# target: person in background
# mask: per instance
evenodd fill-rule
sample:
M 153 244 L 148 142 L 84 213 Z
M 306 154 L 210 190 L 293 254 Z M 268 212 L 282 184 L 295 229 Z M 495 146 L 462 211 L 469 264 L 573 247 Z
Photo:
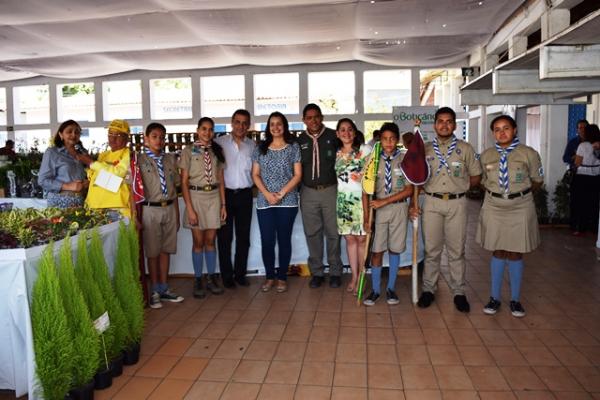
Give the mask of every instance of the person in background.
M 226 162 L 224 171 L 225 199 L 227 218 L 224 225 L 217 231 L 220 270 L 223 281 L 223 285 L 227 288 L 235 288 L 236 283 L 241 286 L 248 286 L 250 282 L 246 279 L 248 254 L 250 245 L 250 232 L 253 207 L 252 180 L 251 174 L 252 162 L 251 158 L 256 144 L 247 135 L 250 124 L 250 114 L 247 110 L 239 109 L 234 112 L 231 120 L 232 130 L 230 134 L 218 137 L 213 141 L 222 147 Z M 231 248 L 235 232 L 235 259 L 232 266 Z
M 524 265 L 523 254 L 531 252 L 538 247 L 540 240 L 536 211 L 532 192 L 538 190 L 543 183 L 543 171 L 540 156 L 534 149 L 519 142 L 516 122 L 512 117 L 505 115 L 495 117 L 490 126 L 496 142 L 494 147 L 484 151 L 480 158 L 483 169 L 482 184 L 486 191 L 484 202 L 480 213 L 476 241 L 485 249 L 493 252 L 490 265 L 491 279 L 491 297 L 483 311 L 489 315 L 497 314 L 501 304 L 501 289 L 506 263 L 509 269 L 511 294 L 510 309 L 514 317 L 525 317 L 525 311 L 520 302 L 520 290 Z
M 580 236 L 587 231 L 596 233 L 598 225 L 600 185 L 600 160 L 595 156 L 593 144 L 600 141 L 600 132 L 597 124 L 586 125 L 582 141 L 577 148 L 574 163 L 577 169 L 572 182 L 574 203 L 573 212 L 571 216 L 574 229 L 573 235 Z
M 366 143 L 372 148 L 373 148 L 376 142 L 380 141 L 380 134 L 381 134 L 380 130 L 374 130 L 372 133 L 372 138 Z
M 103 209 L 114 212 L 116 217 L 120 215 L 129 218 L 133 217 L 136 222 L 135 213 L 135 208 L 130 187 L 131 183 L 130 152 L 128 145 L 130 134 L 130 127 L 126 120 L 115 119 L 108 125 L 108 142 L 109 150 L 101 152 L 96 162 L 85 152 L 78 154 L 77 158 L 89 168 L 87 173 L 90 183 L 86 200 L 86 206 L 90 208 Z M 116 192 L 95 184 L 101 171 L 123 179 Z
M 337 223 L 338 233 L 344 237 L 346 241 L 347 254 L 351 270 L 351 280 L 347 287 L 347 291 L 355 292 L 357 288 L 359 262 L 363 262 L 366 236 L 364 228 L 365 217 L 363 212 L 362 179 L 366 159 L 372 150 L 370 146 L 364 144 L 364 137 L 350 118 L 343 118 L 338 121 L 336 132 L 338 138 L 335 168 L 338 183 L 337 192 Z
M 85 191 L 90 183 L 86 178 L 85 165 L 78 159 L 79 153 L 77 149 L 83 149 L 80 139 L 81 129 L 80 125 L 73 120 L 67 120 L 61 124 L 52 140 L 53 146 L 48 148 L 44 153 L 38 176 L 38 183 L 47 193 L 47 201 L 48 207 L 66 208 L 73 207 L 82 207 L 85 199 Z
M 261 289 L 264 293 L 272 289 L 277 278 L 276 291 L 280 293 L 287 291 L 287 274 L 292 252 L 291 236 L 295 219 L 298 212 L 299 197 L 297 187 L 300 182 L 302 172 L 299 147 L 289 130 L 289 125 L 285 116 L 279 112 L 274 112 L 269 116 L 265 133 L 265 140 L 254 150 L 253 157 L 252 177 L 259 191 L 257 199 L 257 214 L 261 238 L 262 256 L 266 274 L 266 280 Z M 278 248 L 278 270 L 275 274 L 275 247 L 276 243 Z
M 185 299 L 170 290 L 167 283 L 170 263 L 170 254 L 176 253 L 177 247 L 177 232 L 180 226 L 179 211 L 176 186 L 179 182 L 179 176 L 175 154 L 164 152 L 166 129 L 162 124 L 154 122 L 146 126 L 144 141 L 144 151 L 137 157 L 144 187 L 145 200 L 141 204 L 143 208 L 142 216 L 143 242 L 151 284 L 151 295 L 149 304 L 150 308 L 162 308 L 162 301 L 181 302 Z
M 191 229 L 193 241 L 192 256 L 195 278 L 194 297 L 201 298 L 206 296 L 202 282 L 203 264 L 205 263 L 208 274 L 206 288 L 211 294 L 219 295 L 223 293 L 223 289 L 219 285 L 216 272 L 216 256 L 215 241 L 216 233 L 226 218 L 225 190 L 223 180 L 223 167 L 225 160 L 221 146 L 213 142 L 214 130 L 214 120 L 204 117 L 199 120 L 195 141 L 192 146 L 186 147 L 182 152 L 179 164 L 181 172 L 182 193 L 186 205 L 183 224 L 185 228 Z
M 327 256 L 329 267 L 330 287 L 337 288 L 341 286 L 342 262 L 340 252 L 340 241 L 337 229 L 336 207 L 337 195 L 337 179 L 335 171 L 336 149 L 336 135 L 335 131 L 323 125 L 323 116 L 320 108 L 317 104 L 310 103 L 303 108 L 303 120 L 307 129 L 296 139 L 300 146 L 302 167 L 302 183 L 300 200 L 304 230 L 309 254 L 308 262 L 312 277 L 309 283 L 310 288 L 317 288 L 321 286 L 324 280 L 323 249 L 323 237 L 327 244 Z
M 0 156 L 8 156 L 9 160 L 14 161 L 17 157 L 16 153 L 14 150 L 15 145 L 14 141 L 9 139 L 5 141 L 5 146 L 1 148 L 0 149 Z
M 585 128 L 589 125 L 587 120 L 583 119 L 577 122 L 577 135 L 568 142 L 562 158 L 564 163 L 568 164 L 569 171 L 568 172 L 570 177 L 569 182 L 569 197 L 570 219 L 570 227 L 572 231 L 576 231 L 575 220 L 573 216 L 577 213 L 575 202 L 576 195 L 574 191 L 573 178 L 576 173 L 577 168 L 575 164 L 575 157 L 578 146 L 584 141 Z

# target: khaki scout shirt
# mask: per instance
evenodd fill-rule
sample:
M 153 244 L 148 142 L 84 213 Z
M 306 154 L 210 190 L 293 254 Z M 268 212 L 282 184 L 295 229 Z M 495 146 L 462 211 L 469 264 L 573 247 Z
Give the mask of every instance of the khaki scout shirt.
M 167 194 L 166 199 L 162 194 L 158 169 L 155 161 L 143 153 L 140 153 L 138 159 L 139 166 L 143 183 L 146 201 L 151 202 L 157 202 L 174 199 L 177 197 L 176 187 L 179 183 L 179 176 L 175 154 L 166 153 L 163 159 L 163 164 L 167 188 Z
M 543 182 L 543 170 L 540 155 L 532 148 L 526 145 L 520 144 L 509 153 L 507 160 L 509 175 L 509 193 L 516 193 L 521 192 L 531 187 L 531 182 Z M 487 190 L 496 193 L 504 193 L 504 189 L 499 186 L 499 168 L 500 154 L 494 147 L 486 149 L 482 154 L 480 158 L 483 169 L 482 183 Z
M 426 159 L 430 169 L 430 175 L 429 179 L 424 186 L 424 190 L 429 193 L 453 193 L 457 194 L 466 192 L 469 189 L 471 176 L 477 176 L 482 174 L 481 164 L 472 146 L 468 143 L 459 139 L 457 145 L 447 161 L 450 168 L 450 175 L 444 165 L 436 175 L 440 162 L 435 154 L 432 143 L 427 143 L 425 149 Z M 439 140 L 439 149 L 442 155 L 446 155 L 451 142 L 451 137 L 443 140 Z
M 189 177 L 189 185 L 202 186 L 209 184 L 205 174 L 204 150 L 193 146 L 188 146 L 182 151 L 179 163 L 179 168 L 188 171 Z M 209 152 L 211 158 L 212 168 L 212 181 L 209 183 L 216 186 L 219 182 L 218 175 L 219 170 L 224 169 L 224 164 L 219 161 L 211 148 Z
M 376 198 L 380 199 L 388 197 L 402 191 L 407 183 L 407 181 L 400 166 L 405 154 L 401 153 L 391 161 L 392 183 L 392 191 L 388 194 L 385 193 L 385 155 L 382 153 L 379 161 L 376 184 Z

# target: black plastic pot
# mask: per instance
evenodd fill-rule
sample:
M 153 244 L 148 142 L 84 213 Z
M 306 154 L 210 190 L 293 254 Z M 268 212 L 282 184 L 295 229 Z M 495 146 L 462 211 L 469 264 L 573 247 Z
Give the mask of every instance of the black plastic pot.
M 112 384 L 112 371 L 109 367 L 108 369 L 100 371 L 98 371 L 94 377 L 94 388 L 97 390 L 101 390 L 110 387 Z
M 84 385 L 76 388 L 71 389 L 65 398 L 71 400 L 94 400 L 94 387 L 95 383 L 93 379 L 91 381 Z
M 136 364 L 139 360 L 140 352 L 140 344 L 138 343 L 134 343 L 128 347 L 123 353 L 123 365 L 132 365 Z
M 123 367 L 124 355 L 122 352 L 120 355 L 113 359 L 110 363 L 110 369 L 112 372 L 112 376 L 115 377 L 122 375 L 123 371 Z

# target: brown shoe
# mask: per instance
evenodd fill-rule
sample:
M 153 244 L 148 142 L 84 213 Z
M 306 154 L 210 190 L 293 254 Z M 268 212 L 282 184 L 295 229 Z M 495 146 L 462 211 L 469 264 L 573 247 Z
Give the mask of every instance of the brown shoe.
M 261 289 L 263 292 L 267 292 L 270 291 L 273 286 L 275 281 L 272 279 L 267 279 L 263 285 L 262 285 Z
M 287 291 L 287 282 L 285 281 L 279 280 L 276 288 L 277 293 L 282 293 Z

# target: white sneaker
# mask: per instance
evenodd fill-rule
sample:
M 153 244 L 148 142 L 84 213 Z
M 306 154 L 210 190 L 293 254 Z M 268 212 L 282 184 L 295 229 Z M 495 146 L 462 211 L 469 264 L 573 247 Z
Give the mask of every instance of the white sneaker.
M 159 293 L 157 292 L 152 292 L 149 303 L 150 308 L 157 309 L 163 308 L 162 307 L 162 305 Z

